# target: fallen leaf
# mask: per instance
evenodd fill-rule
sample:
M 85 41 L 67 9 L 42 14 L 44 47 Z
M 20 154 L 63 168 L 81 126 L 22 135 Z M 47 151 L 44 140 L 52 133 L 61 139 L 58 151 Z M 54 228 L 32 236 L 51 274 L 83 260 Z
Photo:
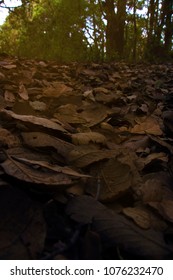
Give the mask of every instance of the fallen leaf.
M 19 138 L 6 129 L 0 128 L 0 144 L 4 146 L 7 146 L 9 148 L 20 146 L 20 142 Z
M 98 199 L 101 201 L 108 202 L 113 201 L 127 192 L 131 186 L 132 181 L 132 177 L 133 177 L 129 166 L 126 164 L 121 163 L 121 162 L 114 158 L 111 159 L 109 159 L 106 163 L 100 164 L 98 168 L 97 169 L 97 166 L 95 172 L 93 167 L 94 175 L 92 171 L 91 170 L 91 174 L 97 179 L 93 180 L 91 178 L 91 182 L 88 183 L 87 192 L 91 194 L 95 197 L 97 196 L 98 188 L 100 189 L 98 196 Z M 99 178 L 99 183 L 98 181 Z
M 11 92 L 7 90 L 6 90 L 4 94 L 5 101 L 14 103 L 16 99 L 15 95 Z
M 120 252 L 124 253 L 128 253 L 128 255 L 136 256 L 136 260 L 140 255 L 145 259 L 160 259 L 167 258 L 172 253 L 170 248 L 169 248 L 164 240 L 163 234 L 159 232 L 155 231 L 151 229 L 141 229 L 135 225 L 130 221 L 118 214 L 110 215 L 107 213 L 104 214 L 106 215 L 100 214 L 94 218 L 93 224 L 93 228 L 101 237 L 103 243 L 107 247 L 111 248 L 114 246 L 119 248 Z
M 173 222 L 173 200 L 165 199 L 164 199 L 160 202 L 149 202 L 148 204 L 152 207 L 157 210 L 162 217 L 170 222 Z
M 58 119 L 63 122 L 66 122 L 70 124 L 84 124 L 86 122 L 82 117 L 77 111 L 77 109 L 76 105 L 72 104 L 68 104 L 60 106 L 54 115 L 54 117 Z
M 87 132 L 85 133 L 77 133 L 72 135 L 72 142 L 76 145 L 85 145 L 91 143 L 104 144 L 106 143 L 106 139 L 105 136 L 99 133 L 93 132 Z
M 56 149 L 58 154 L 62 155 L 68 162 L 68 157 L 70 152 L 74 149 L 75 146 L 72 144 L 55 137 L 49 135 L 44 133 L 38 132 L 23 132 L 25 133 L 21 133 L 21 135 L 25 143 L 26 144 L 31 147 L 36 148 L 40 147 L 47 148 L 51 147 Z
M 41 111 L 41 112 L 46 110 L 47 109 L 47 105 L 43 102 L 37 101 L 32 101 L 34 102 L 30 101 L 29 103 L 33 109 L 37 111 Z
M 17 120 L 19 120 L 25 123 L 28 123 L 47 128 L 55 130 L 66 133 L 68 132 L 61 126 L 54 122 L 48 119 L 40 117 L 33 116 L 27 115 L 19 115 L 9 110 L 3 109 L 2 110 L 1 108 L 0 113 L 5 113 L 5 115 L 9 116 Z
M 137 190 L 139 195 L 144 203 L 157 202 L 161 202 L 163 198 L 164 199 L 173 198 L 173 193 L 169 188 L 169 186 L 166 186 L 166 181 L 165 183 L 163 182 L 158 178 L 152 178 L 154 179 L 149 179 L 145 181 L 146 182 L 142 184 L 138 190 Z
M 80 196 L 74 198 L 70 200 L 67 206 L 66 213 L 73 219 L 83 224 L 87 223 L 91 223 L 92 229 L 100 235 L 103 245 L 107 248 L 117 247 L 124 252 L 124 251 L 136 256 L 141 256 L 147 259 L 162 259 L 171 254 L 171 249 L 168 248 L 163 238 L 163 234 L 159 232 L 150 229 L 146 230 L 138 228 L 135 224 L 131 221 L 119 214 L 115 214 L 100 203 L 91 197 L 87 196 Z
M 158 122 L 155 118 L 151 117 L 146 118 L 144 121 L 140 122 L 142 123 L 137 124 L 131 129 L 130 130 L 131 133 L 144 134 L 148 134 L 157 135 L 159 136 L 163 134 L 163 133 Z
M 29 99 L 27 90 L 26 89 L 26 88 L 22 82 L 20 82 L 19 87 L 19 89 L 18 93 L 20 97 L 24 100 L 28 100 Z
M 52 82 L 50 86 L 44 89 L 43 94 L 44 96 L 51 97 L 55 97 L 57 98 L 63 94 L 67 92 L 71 92 L 73 89 L 62 83 L 58 82 Z
M 138 162 L 142 163 L 143 165 L 144 163 L 144 166 L 152 162 L 152 161 L 159 160 L 163 161 L 164 162 L 168 162 L 168 157 L 165 153 L 161 152 L 162 153 L 152 153 L 147 156 L 148 157 L 143 158 L 139 158 Z
M 100 150 L 95 148 L 89 147 L 86 145 L 81 145 L 83 146 L 78 146 L 73 149 L 69 154 L 69 162 L 75 166 L 78 167 L 82 168 L 92 164 L 100 161 L 104 159 L 108 159 L 113 157 L 120 153 L 116 150 Z
M 140 227 L 144 229 L 149 229 L 151 226 L 151 221 L 150 216 L 148 212 L 136 207 L 132 208 L 133 207 L 127 207 L 122 210 L 123 214 L 125 214 L 127 217 L 132 218 L 135 223 Z
M 107 107 L 101 104 L 88 104 L 84 106 L 83 105 L 81 115 L 86 122 L 86 124 L 88 127 L 92 127 L 96 125 L 101 123 L 102 122 L 107 118 L 109 111 Z
M 9 64 L 7 65 L 3 65 L 2 67 L 9 70 L 17 68 L 17 66 L 13 64 Z
M 36 163 L 37 164 L 29 164 L 29 161 L 21 162 L 15 159 L 10 158 L 12 159 L 8 159 L 2 163 L 1 162 L 1 166 L 4 170 L 6 174 L 11 176 L 21 181 L 24 181 L 29 183 L 42 185 L 44 186 L 48 186 L 50 190 L 50 186 L 54 187 L 54 190 L 61 190 L 72 184 L 72 182 L 71 178 L 67 175 L 60 172 L 56 170 L 55 171 L 50 169 L 45 166 L 44 167 L 44 168 Z
M 45 168 L 51 171 L 54 171 L 58 173 L 66 174 L 73 177 L 84 178 L 89 178 L 92 176 L 81 174 L 78 172 L 74 170 L 67 166 L 62 167 L 60 166 L 51 164 L 45 161 L 41 161 L 31 160 L 23 158 L 19 158 L 15 156 L 12 156 L 12 160 L 13 159 L 22 163 L 30 165 L 37 166 L 37 168 Z

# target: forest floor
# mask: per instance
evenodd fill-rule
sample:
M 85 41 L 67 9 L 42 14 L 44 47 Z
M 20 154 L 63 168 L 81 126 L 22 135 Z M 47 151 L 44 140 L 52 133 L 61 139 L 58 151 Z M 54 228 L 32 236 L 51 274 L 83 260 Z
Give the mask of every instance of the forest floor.
M 0 259 L 12 260 L 25 259 L 75 259 L 171 259 L 173 255 L 173 93 L 173 64 L 144 64 L 132 65 L 121 62 L 96 64 L 97 63 L 60 65 L 55 62 L 49 62 L 1 57 L 0 62 L 0 224 Z

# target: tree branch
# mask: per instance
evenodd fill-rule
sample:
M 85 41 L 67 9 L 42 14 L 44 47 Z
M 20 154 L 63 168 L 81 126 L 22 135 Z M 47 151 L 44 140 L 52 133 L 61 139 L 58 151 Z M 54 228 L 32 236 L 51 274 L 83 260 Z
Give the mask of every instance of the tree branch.
M 12 7 L 7 6 L 4 1 L 5 0 L 1 0 L 0 3 L 0 8 L 7 9 L 9 10 L 9 12 L 18 7 L 21 7 L 21 5 Z

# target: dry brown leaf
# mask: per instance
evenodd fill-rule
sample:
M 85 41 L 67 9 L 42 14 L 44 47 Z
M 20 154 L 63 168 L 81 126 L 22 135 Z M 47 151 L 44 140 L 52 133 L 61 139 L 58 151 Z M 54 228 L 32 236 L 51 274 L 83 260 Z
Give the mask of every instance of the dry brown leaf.
M 72 133 L 76 132 L 76 130 L 73 126 L 68 123 L 61 120 L 60 122 L 60 119 L 56 118 L 52 118 L 50 119 L 56 123 L 60 124 L 63 128 Z
M 53 82 L 55 83 L 50 83 L 52 84 L 48 87 L 44 89 L 43 94 L 44 96 L 51 97 L 55 97 L 57 98 L 63 94 L 67 92 L 71 92 L 73 89 L 62 83 L 58 82 Z
M 0 141 L 1 145 L 7 146 L 9 148 L 20 146 L 20 142 L 19 138 L 16 137 L 18 136 L 16 136 L 9 131 L 5 129 L 1 128 L 0 129 Z
M 52 162 L 52 154 L 48 148 L 47 151 L 48 152 L 41 152 L 40 149 L 34 148 L 29 147 L 29 149 L 26 148 L 26 144 L 25 147 L 25 148 L 22 146 L 17 147 L 8 149 L 4 152 L 6 152 L 6 157 L 14 158 L 12 157 L 20 158 L 24 158 L 30 160 L 40 161 L 44 161 L 54 163 L 55 161 Z
M 150 216 L 148 212 L 136 207 L 132 208 L 133 207 L 127 207 L 122 210 L 123 214 L 125 214 L 127 217 L 132 218 L 135 223 L 140 227 L 144 229 L 146 229 L 150 228 L 151 224 L 151 221 Z
M 24 100 L 28 100 L 29 99 L 27 90 L 26 89 L 26 88 L 22 82 L 20 82 L 19 87 L 19 89 L 18 93 L 20 97 Z
M 82 107 L 83 111 L 80 113 L 81 117 L 85 120 L 87 126 L 90 127 L 94 126 L 98 124 L 99 124 L 105 120 L 108 114 L 108 108 L 103 105 L 99 104 L 87 104 L 87 105 Z
M 82 69 L 81 73 L 84 75 L 91 77 L 93 76 L 94 77 L 98 75 L 98 72 L 94 70 L 86 69 Z
M 106 142 L 106 137 L 103 135 L 99 133 L 95 132 L 87 132 L 85 133 L 77 133 L 72 135 L 72 142 L 76 145 L 86 145 L 90 143 L 105 144 Z
M 152 178 L 154 179 L 149 179 L 145 181 L 137 191 L 139 195 L 143 202 L 147 203 L 154 202 L 158 202 L 160 203 L 163 199 L 166 200 L 173 199 L 173 193 L 165 181 L 162 182 L 159 178 Z
M 0 79 L 1 81 L 5 80 L 5 76 L 1 71 L 0 73 Z
M 93 94 L 93 90 L 88 90 L 84 92 L 83 95 L 87 100 L 90 100 L 95 102 L 95 98 Z
M 153 153 L 148 155 L 147 157 L 143 158 L 139 158 L 138 161 L 143 164 L 146 165 L 150 163 L 155 160 L 160 160 L 166 162 L 168 162 L 168 155 L 167 157 L 166 153 L 161 152 L 159 153 Z
M 9 110 L 3 109 L 2 110 L 1 108 L 0 113 L 5 113 L 5 115 L 9 116 L 17 120 L 19 120 L 23 122 L 32 124 L 40 126 L 51 129 L 66 133 L 68 132 L 61 126 L 54 122 L 50 120 L 45 118 L 39 117 L 28 115 L 19 115 Z
M 13 64 L 9 64 L 7 65 L 3 65 L 2 67 L 9 70 L 17 68 L 17 65 Z
M 83 174 L 80 173 L 74 170 L 67 166 L 62 167 L 60 166 L 51 164 L 45 161 L 41 161 L 31 160 L 23 158 L 19 158 L 15 156 L 12 156 L 12 160 L 13 159 L 22 163 L 30 165 L 37 166 L 38 170 L 40 168 L 45 168 L 51 171 L 56 171 L 54 172 L 65 174 L 73 177 L 84 178 L 90 178 L 91 176 Z
M 75 166 L 81 168 L 85 167 L 93 163 L 99 162 L 100 161 L 104 159 L 108 159 L 113 157 L 120 153 L 119 152 L 118 150 L 97 150 L 96 148 L 92 149 L 92 147 L 85 145 L 81 145 L 83 146 L 78 146 L 73 150 L 69 153 L 69 162 Z
M 162 217 L 168 221 L 173 222 L 173 200 L 165 199 L 164 199 L 160 202 L 152 202 L 148 203 L 150 206 L 157 210 Z
M 158 122 L 155 118 L 151 117 L 146 118 L 144 121 L 140 122 L 142 123 L 137 124 L 131 129 L 130 130 L 131 133 L 144 134 L 148 134 L 157 135 L 159 136 L 163 134 L 163 133 Z
M 161 201 L 162 199 L 163 192 L 162 189 L 162 185 L 160 181 L 156 179 L 149 179 L 140 187 L 138 191 L 139 191 L 140 196 L 142 199 L 142 201 L 146 203 L 152 201 Z
M 139 107 L 142 112 L 147 113 L 148 113 L 148 108 L 147 104 L 143 104 Z
M 98 102 L 102 102 L 100 103 L 106 104 L 113 103 L 117 98 L 115 94 L 114 93 L 106 94 L 102 92 L 98 93 L 97 93 L 95 97 L 95 100 Z
M 22 181 L 29 182 L 27 183 L 37 184 L 45 186 L 48 186 L 48 189 L 50 189 L 50 186 L 54 187 L 53 189 L 58 191 L 63 189 L 72 184 L 72 180 L 71 179 L 68 175 L 55 171 L 49 169 L 45 167 L 42 167 L 36 164 L 29 164 L 29 162 L 20 162 L 14 159 L 10 158 L 5 161 L 1 164 L 1 166 L 4 170 L 6 174 L 11 176 Z
M 162 200 L 160 204 L 160 207 L 162 214 L 166 220 L 171 221 L 169 222 L 173 222 L 173 200 Z
M 84 187 L 80 184 L 76 184 L 72 186 L 67 189 L 66 192 L 67 194 L 75 196 L 84 195 Z
M 73 104 L 68 104 L 60 106 L 54 115 L 54 117 L 58 119 L 63 122 L 66 122 L 72 124 L 82 124 L 86 123 L 86 122 L 82 116 L 80 115 L 82 114 L 77 113 L 77 106 Z
M 93 168 L 92 167 L 91 174 L 95 179 L 90 179 L 87 188 L 87 192 L 91 194 L 95 197 L 98 196 L 99 201 L 109 202 L 113 201 L 119 197 L 123 196 L 129 189 L 131 186 L 133 177 L 131 173 L 130 167 L 126 164 L 124 164 L 119 161 L 115 158 L 111 158 L 113 159 L 109 159 L 106 163 L 100 163 L 99 167 Z M 98 192 L 99 189 L 99 194 Z
M 149 138 L 148 136 L 144 136 L 138 135 L 133 137 L 131 136 L 129 140 L 124 142 L 122 146 L 131 149 L 129 150 L 137 151 L 139 149 L 144 150 L 148 147 L 149 143 Z
M 4 94 L 5 101 L 14 103 L 16 99 L 15 95 L 11 92 L 7 90 L 6 90 Z
M 66 213 L 73 219 L 83 224 L 92 223 L 92 229 L 98 233 L 101 237 L 103 246 L 111 248 L 118 245 L 119 249 L 123 248 L 124 250 L 129 252 L 129 254 L 134 254 L 137 256 L 145 256 L 145 259 L 149 257 L 155 259 L 156 257 L 161 259 L 165 256 L 167 256 L 171 253 L 171 249 L 168 248 L 165 241 L 162 233 L 155 231 L 151 229 L 145 230 L 138 227 L 131 221 L 119 214 L 115 214 L 109 210 L 100 203 L 91 197 L 87 196 L 79 196 L 74 198 L 69 201 L 67 206 Z
M 103 122 L 100 124 L 100 128 L 106 131 L 113 132 L 114 132 L 114 130 L 113 126 L 105 122 Z
M 108 94 L 111 92 L 109 90 L 103 87 L 98 87 L 94 88 L 94 93 L 96 94 L 105 93 L 103 94 Z
M 165 141 L 165 139 L 161 139 L 160 137 L 152 136 L 154 135 L 149 135 L 149 138 L 156 143 L 157 143 L 163 147 L 168 149 L 168 152 L 169 150 L 172 155 L 173 153 L 173 146 Z
M 145 259 L 160 259 L 160 260 L 169 258 L 172 254 L 172 250 L 167 244 L 164 239 L 164 236 L 162 232 L 159 232 L 152 229 L 144 229 L 140 228 L 127 218 L 122 216 L 118 214 L 111 215 L 111 213 L 106 213 L 101 213 L 93 219 L 93 228 L 101 237 L 103 244 L 107 247 L 112 248 L 112 247 L 116 248 L 118 244 L 119 252 L 128 252 L 128 256 L 132 255 L 133 259 L 137 259 L 141 257 Z
M 139 171 L 141 166 L 140 165 L 137 160 L 138 160 L 136 153 L 128 149 L 124 148 L 119 149 L 119 156 L 118 154 L 117 158 L 121 163 L 129 166 L 132 176 L 132 185 L 133 189 L 138 188 L 142 181 L 141 175 L 140 175 Z
M 31 147 L 37 148 L 38 147 L 43 147 L 47 148 L 51 147 L 56 149 L 58 153 L 62 155 L 68 162 L 68 156 L 70 152 L 71 151 L 73 150 L 75 146 L 72 144 L 64 141 L 60 139 L 49 135 L 44 133 L 38 132 L 30 132 L 26 133 L 21 133 L 23 139 L 25 143 L 26 144 Z
M 32 108 L 37 111 L 40 111 L 41 112 L 46 110 L 47 108 L 47 107 L 46 103 L 38 101 L 32 101 L 34 102 L 30 101 L 29 103 Z

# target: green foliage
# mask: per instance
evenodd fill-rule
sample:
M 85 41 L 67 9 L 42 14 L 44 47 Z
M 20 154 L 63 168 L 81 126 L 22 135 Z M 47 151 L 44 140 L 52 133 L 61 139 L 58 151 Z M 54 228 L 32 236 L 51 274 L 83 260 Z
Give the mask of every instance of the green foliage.
M 14 9 L 10 13 L 5 22 L 0 28 L 0 51 L 23 57 L 43 59 L 55 59 L 60 62 L 81 61 L 104 61 L 107 56 L 109 47 L 109 59 L 117 59 L 121 58 L 132 61 L 133 60 L 137 61 L 146 58 L 150 60 L 160 56 L 168 59 L 172 51 L 173 33 L 171 28 L 173 21 L 171 14 L 172 12 L 171 0 L 127 0 L 125 13 L 122 18 L 123 7 L 122 2 L 118 0 L 72 0 L 22 0 L 22 5 Z
M 57 0 L 49 1 L 41 0 L 39 1 L 32 1 L 24 7 L 22 6 L 15 9 L 8 17 L 5 24 L 1 28 L 1 51 L 7 51 L 7 48 L 11 54 L 16 54 L 20 56 L 38 58 L 51 59 L 55 59 L 62 61 L 82 60 L 85 58 L 87 47 L 84 32 L 85 20 L 84 15 L 85 1 L 80 1 L 76 0 L 72 1 L 66 0 Z M 5 38 L 8 37 L 8 43 Z M 26 16 L 23 17 L 24 12 Z M 14 45 L 16 46 L 14 50 Z

